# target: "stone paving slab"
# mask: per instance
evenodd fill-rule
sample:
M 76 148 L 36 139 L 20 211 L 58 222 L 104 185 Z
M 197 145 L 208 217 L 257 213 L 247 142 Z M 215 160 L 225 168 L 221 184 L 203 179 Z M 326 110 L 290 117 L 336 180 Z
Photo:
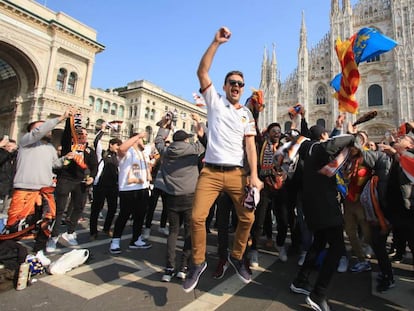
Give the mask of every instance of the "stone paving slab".
M 208 263 L 207 269 L 200 279 L 198 287 L 189 294 L 184 293 L 181 287 L 182 280 L 174 279 L 169 283 L 160 282 L 165 262 L 166 238 L 154 229 L 150 240 L 154 246 L 148 250 L 126 250 L 130 236 L 131 228 L 127 226 L 122 242 L 123 252 L 120 256 L 112 256 L 108 251 L 110 239 L 102 235 L 97 241 L 89 242 L 88 231 L 86 227 L 78 232 L 80 248 L 89 248 L 91 258 L 83 265 L 62 276 L 52 275 L 45 275 L 38 277 L 38 281 L 23 291 L 10 290 L 0 293 L 0 311 L 16 310 L 20 311 L 39 310 L 53 311 L 82 310 L 207 310 L 234 311 L 249 310 L 311 310 L 305 305 L 305 296 L 290 293 L 289 285 L 297 271 L 296 257 L 290 257 L 287 263 L 278 262 L 274 248 L 261 252 L 259 257 L 261 266 L 253 271 L 253 281 L 246 286 L 241 282 L 230 267 L 222 280 L 216 280 L 211 277 L 218 260 L 216 253 L 216 234 L 208 235 L 207 259 Z M 375 274 L 369 272 L 357 274 L 346 273 L 336 274 L 329 292 L 329 302 L 333 310 L 413 310 L 414 284 L 412 266 L 403 263 L 394 265 L 397 278 L 397 287 L 383 294 L 377 294 L 373 291 Z M 56 254 L 49 257 L 55 261 L 60 255 L 71 249 L 61 247 Z M 32 241 L 24 241 L 26 245 L 31 246 Z M 182 246 L 182 240 L 177 245 Z

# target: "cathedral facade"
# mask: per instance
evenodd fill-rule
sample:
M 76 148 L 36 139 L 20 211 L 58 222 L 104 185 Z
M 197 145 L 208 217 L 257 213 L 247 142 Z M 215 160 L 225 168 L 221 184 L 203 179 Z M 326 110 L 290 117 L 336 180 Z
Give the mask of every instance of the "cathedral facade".
M 339 114 L 337 101 L 333 96 L 334 90 L 330 85 L 331 80 L 341 71 L 340 65 L 335 51 L 336 38 L 347 39 L 360 29 L 366 27 L 375 28 L 380 32 L 398 42 L 398 46 L 392 50 L 366 62 L 359 64 L 360 82 L 356 95 L 359 106 L 359 111 L 357 115 L 347 114 L 347 119 L 353 121 L 359 116 L 368 111 L 376 110 L 378 114 L 374 120 L 360 125 L 358 129 L 365 130 L 375 141 L 381 141 L 386 131 L 391 131 L 402 123 L 414 120 L 414 65 L 413 61 L 414 35 L 414 0 L 361 0 L 352 7 L 349 0 L 331 0 L 330 17 L 330 29 L 320 41 L 310 49 L 307 44 L 307 32 L 305 18 L 303 13 L 300 30 L 297 68 L 284 81 L 280 81 L 275 49 L 270 54 L 265 50 L 262 65 L 260 89 L 264 91 L 266 107 L 259 121 L 260 128 L 264 128 L 268 124 L 277 120 L 285 130 L 290 128 L 291 121 L 288 115 L 288 109 L 297 103 L 302 104 L 305 108 L 308 125 L 320 124 L 329 130 L 334 127 L 336 118 Z

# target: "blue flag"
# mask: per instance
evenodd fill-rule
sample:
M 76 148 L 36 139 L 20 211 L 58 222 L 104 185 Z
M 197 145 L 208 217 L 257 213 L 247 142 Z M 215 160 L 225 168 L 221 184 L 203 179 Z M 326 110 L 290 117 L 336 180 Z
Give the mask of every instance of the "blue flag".
M 353 47 L 353 51 L 355 56 L 355 62 L 358 64 L 373 58 L 379 55 L 389 51 L 395 47 L 398 43 L 392 39 L 382 34 L 377 30 L 373 28 L 362 28 L 357 32 Z M 341 73 L 334 77 L 330 84 L 336 92 L 339 92 L 342 75 Z
M 387 52 L 392 49 L 397 45 L 397 42 L 386 36 L 382 34 L 377 30 L 373 28 L 362 28 L 358 33 L 356 39 L 354 43 L 353 49 L 355 56 L 355 60 L 357 64 L 368 60 L 383 53 Z

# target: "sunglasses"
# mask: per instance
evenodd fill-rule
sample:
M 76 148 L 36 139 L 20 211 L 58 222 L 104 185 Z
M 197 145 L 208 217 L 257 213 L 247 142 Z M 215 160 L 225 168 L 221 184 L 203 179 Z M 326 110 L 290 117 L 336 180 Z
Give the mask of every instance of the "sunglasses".
M 228 80 L 228 82 L 231 86 L 235 86 L 236 85 L 240 87 L 244 87 L 245 85 L 245 83 L 241 81 L 235 80 Z

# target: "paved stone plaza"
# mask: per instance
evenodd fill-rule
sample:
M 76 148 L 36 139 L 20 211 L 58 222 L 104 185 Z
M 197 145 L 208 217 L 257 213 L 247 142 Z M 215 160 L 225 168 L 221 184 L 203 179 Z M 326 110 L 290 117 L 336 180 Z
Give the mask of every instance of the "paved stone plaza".
M 218 260 L 216 253 L 216 233 L 208 234 L 208 267 L 194 292 L 187 294 L 181 288 L 181 280 L 175 279 L 169 283 L 160 282 L 165 262 L 166 238 L 158 232 L 159 207 L 157 210 L 150 240 L 154 247 L 148 250 L 128 250 L 128 243 L 131 236 L 131 226 L 127 226 L 121 243 L 123 252 L 118 256 L 112 256 L 109 252 L 110 239 L 103 235 L 93 242 L 89 242 L 88 221 L 89 204 L 86 210 L 85 221 L 81 223 L 82 229 L 78 231 L 79 248 L 86 248 L 90 250 L 90 258 L 85 264 L 64 275 L 43 275 L 38 277 L 36 282 L 22 291 L 10 290 L 0 294 L 0 311 L 16 310 L 20 311 L 33 310 L 59 311 L 68 310 L 194 310 L 250 310 L 311 310 L 306 306 L 305 296 L 290 293 L 289 285 L 297 270 L 297 256 L 291 256 L 285 264 L 277 260 L 275 248 L 260 252 L 260 267 L 253 271 L 253 281 L 245 286 L 230 267 L 223 280 L 216 280 L 211 277 Z M 374 272 L 357 274 L 345 273 L 335 275 L 329 295 L 329 301 L 333 310 L 414 310 L 414 280 L 412 268 L 409 264 L 411 259 L 407 259 L 403 263 L 394 265 L 396 276 L 396 287 L 385 294 L 376 294 L 373 290 L 377 268 L 374 261 Z M 71 249 L 58 247 L 58 252 L 50 257 L 54 261 L 62 254 Z M 25 244 L 30 246 L 32 242 L 26 239 Z

